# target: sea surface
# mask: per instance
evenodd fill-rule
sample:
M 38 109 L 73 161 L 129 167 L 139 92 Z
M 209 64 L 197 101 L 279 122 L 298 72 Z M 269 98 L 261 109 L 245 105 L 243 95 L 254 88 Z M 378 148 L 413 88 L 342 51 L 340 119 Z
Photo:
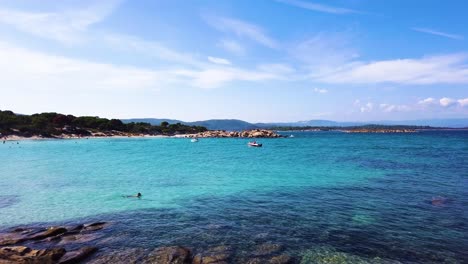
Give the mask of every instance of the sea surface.
M 292 132 L 293 138 L 261 139 L 262 148 L 247 147 L 248 139 L 201 139 L 197 144 L 182 138 L 144 138 L 45 140 L 30 140 L 0 144 L 0 229 L 23 225 L 46 225 L 108 220 L 112 225 L 105 233 L 107 250 L 117 250 L 125 248 L 153 248 L 165 245 L 181 245 L 197 249 L 220 245 L 233 246 L 240 257 L 260 243 L 273 243 L 282 245 L 287 253 L 306 263 L 312 263 L 315 255 L 334 254 L 344 259 L 372 261 L 378 259 L 408 263 L 468 263 L 468 132 L 434 131 L 404 134 L 360 134 L 333 132 Z M 123 198 L 138 192 L 143 194 L 142 199 Z

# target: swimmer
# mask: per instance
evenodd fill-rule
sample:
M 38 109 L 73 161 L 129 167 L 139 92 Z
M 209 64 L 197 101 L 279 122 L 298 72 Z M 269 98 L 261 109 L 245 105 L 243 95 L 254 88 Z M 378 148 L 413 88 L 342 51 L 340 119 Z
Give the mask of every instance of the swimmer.
M 135 195 L 130 195 L 124 196 L 127 198 L 141 198 L 142 196 L 143 195 L 139 192 Z

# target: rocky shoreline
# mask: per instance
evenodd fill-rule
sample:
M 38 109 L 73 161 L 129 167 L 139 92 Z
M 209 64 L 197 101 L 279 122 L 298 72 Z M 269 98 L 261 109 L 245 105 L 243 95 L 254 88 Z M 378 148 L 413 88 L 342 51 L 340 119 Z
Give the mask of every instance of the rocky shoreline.
M 278 134 L 271 130 L 261 129 L 255 129 L 253 130 L 247 130 L 239 132 L 237 131 L 214 130 L 202 132 L 195 134 L 184 135 L 183 137 L 194 138 L 279 138 L 285 136 Z
M 48 263 L 53 264 L 90 263 L 96 264 L 111 263 L 140 263 L 147 264 L 151 263 L 164 264 L 218 264 L 237 263 L 260 264 L 264 263 L 273 264 L 281 264 L 296 263 L 294 258 L 284 253 L 285 248 L 281 245 L 272 243 L 258 244 L 249 254 L 249 258 L 241 260 L 235 259 L 235 251 L 231 246 L 221 245 L 202 250 L 194 250 L 180 245 L 158 247 L 152 250 L 140 248 L 123 249 L 116 252 L 100 254 L 99 241 L 101 236 L 98 232 L 112 224 L 105 222 L 97 222 L 88 224 L 81 224 L 74 226 L 58 226 L 46 228 L 36 227 L 19 227 L 0 234 L 0 263 L 4 264 L 23 263 Z

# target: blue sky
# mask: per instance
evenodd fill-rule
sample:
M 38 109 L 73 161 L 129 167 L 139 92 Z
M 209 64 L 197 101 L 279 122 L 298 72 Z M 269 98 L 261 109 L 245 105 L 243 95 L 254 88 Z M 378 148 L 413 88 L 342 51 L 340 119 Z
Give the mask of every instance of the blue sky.
M 344 121 L 397 120 L 468 117 L 468 5 L 467 1 L 339 0 L 322 1 L 296 0 L 164 0 L 61 0 L 0 0 L 0 108 L 27 114 L 50 111 L 82 115 L 97 115 L 110 118 L 155 117 L 175 118 L 190 121 L 215 118 L 235 118 L 253 122 L 294 121 L 314 119 L 327 119 Z

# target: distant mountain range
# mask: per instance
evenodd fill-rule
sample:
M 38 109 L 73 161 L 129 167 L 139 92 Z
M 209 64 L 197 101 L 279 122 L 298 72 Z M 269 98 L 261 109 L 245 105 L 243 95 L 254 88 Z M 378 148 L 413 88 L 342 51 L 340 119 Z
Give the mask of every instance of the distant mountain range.
M 191 122 L 187 122 L 173 119 L 141 118 L 135 118 L 133 119 L 123 119 L 123 123 L 136 122 L 145 122 L 154 125 L 158 125 L 162 122 L 165 121 L 171 124 L 179 123 L 192 126 L 203 126 L 211 130 L 219 130 L 238 131 L 250 129 L 263 128 L 283 127 L 287 126 L 298 127 L 304 127 L 308 126 L 319 127 L 336 127 L 361 126 L 370 124 L 381 125 L 402 125 L 425 126 L 437 127 L 456 128 L 468 128 L 468 118 L 448 119 L 435 119 L 415 120 L 393 121 L 382 121 L 360 122 L 341 122 L 326 120 L 312 120 L 295 122 L 273 123 L 250 123 L 245 121 L 234 119 L 215 119 Z

